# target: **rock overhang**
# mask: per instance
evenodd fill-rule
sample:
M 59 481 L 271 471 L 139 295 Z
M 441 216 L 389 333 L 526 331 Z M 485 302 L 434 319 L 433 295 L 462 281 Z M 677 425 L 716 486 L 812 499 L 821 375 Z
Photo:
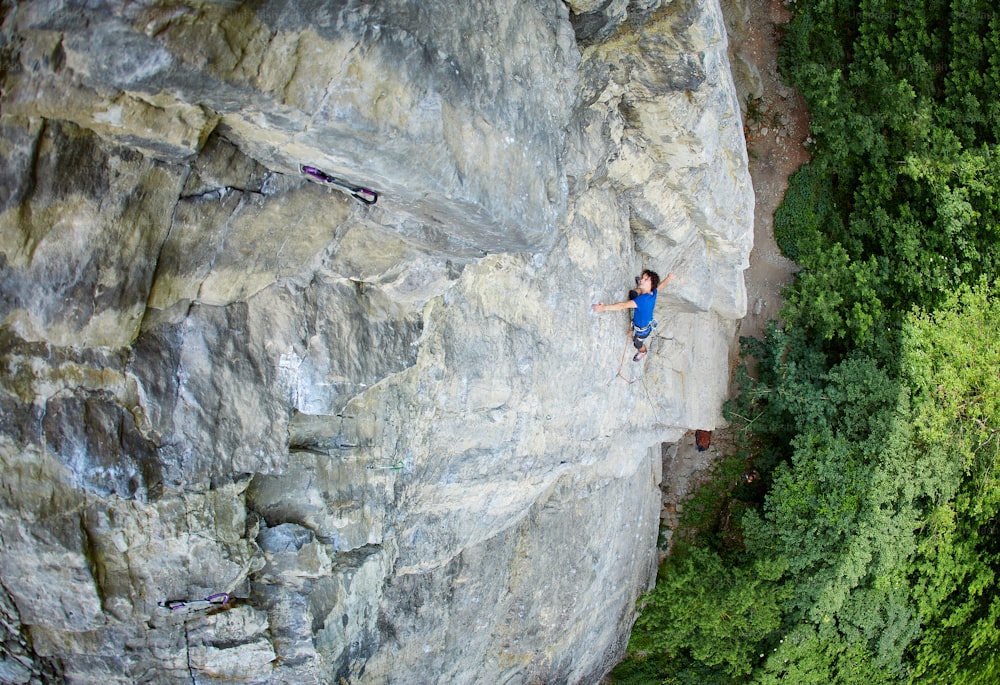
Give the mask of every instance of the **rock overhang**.
M 35 36 L 6 92 L 5 115 L 71 120 L 110 139 L 172 162 L 192 159 L 215 128 L 269 170 L 296 176 L 305 163 L 379 193 L 381 203 L 438 227 L 436 239 L 441 250 L 537 251 L 549 244 L 565 208 L 567 191 L 564 168 L 565 126 L 575 99 L 576 51 L 560 3 L 540 4 L 526 0 L 498 5 L 495 14 L 486 15 L 471 5 L 441 2 L 415 4 L 398 0 L 376 3 L 266 2 L 253 5 L 191 2 L 168 7 L 129 5 L 116 12 L 63 2 L 17 9 L 11 17 L 18 30 Z

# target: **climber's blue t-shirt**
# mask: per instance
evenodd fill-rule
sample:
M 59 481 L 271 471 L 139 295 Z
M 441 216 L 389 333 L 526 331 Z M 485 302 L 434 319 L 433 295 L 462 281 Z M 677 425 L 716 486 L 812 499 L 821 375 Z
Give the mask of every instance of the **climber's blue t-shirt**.
M 657 291 L 638 295 L 634 300 L 636 306 L 633 315 L 633 325 L 638 328 L 643 328 L 649 325 L 653 317 L 653 313 L 656 301 Z

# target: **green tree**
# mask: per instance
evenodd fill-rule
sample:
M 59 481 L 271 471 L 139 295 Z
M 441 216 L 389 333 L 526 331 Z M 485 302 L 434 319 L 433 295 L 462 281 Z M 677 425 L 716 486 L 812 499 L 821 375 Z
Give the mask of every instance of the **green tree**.
M 951 296 L 940 311 L 912 315 L 906 327 L 906 372 L 913 389 L 915 442 L 924 456 L 926 467 L 938 473 L 946 486 L 927 505 L 920 548 L 913 565 L 911 581 L 925 629 L 914 647 L 915 682 L 996 682 L 1000 676 L 1000 596 L 996 586 L 1000 557 L 1000 378 L 1000 304 L 995 297 L 999 289 L 982 282 L 976 289 L 965 287 Z
M 815 630 L 809 641 L 797 640 L 777 647 L 772 657 L 789 668 L 801 670 L 823 655 L 807 653 L 806 643 L 825 654 L 838 654 L 837 644 L 861 645 L 865 663 L 877 670 L 894 673 L 918 628 L 915 612 L 906 590 L 907 561 L 917 544 L 913 531 L 918 527 L 920 490 L 914 478 L 919 471 L 907 449 L 909 444 L 906 393 L 871 357 L 851 357 L 813 380 L 809 393 L 811 410 L 797 411 L 798 423 L 790 459 L 777 465 L 762 516 L 749 512 L 743 521 L 747 552 L 754 557 L 784 559 L 788 565 L 786 577 L 788 600 L 783 604 L 785 629 L 810 624 Z M 774 377 L 794 381 L 792 373 L 776 373 Z M 841 675 L 835 659 L 829 672 Z M 795 392 L 803 393 L 804 384 L 795 382 Z M 788 392 L 774 389 L 776 397 Z
M 750 674 L 761 660 L 762 644 L 779 629 L 782 613 L 779 605 L 787 592 L 775 583 L 786 568 L 781 560 L 750 560 L 746 563 L 728 563 L 715 551 L 679 543 L 676 550 L 660 570 L 656 587 L 640 602 L 640 614 L 633 629 L 629 649 L 634 662 L 615 672 L 616 679 L 623 682 L 643 671 L 648 682 L 709 683 L 736 682 Z
M 724 526 L 702 520 L 661 570 L 656 590 L 646 598 L 631 644 L 633 682 L 708 683 L 990 683 L 1000 681 L 1000 482 L 1000 304 L 1000 189 L 1000 13 L 986 0 L 798 0 L 780 52 L 782 71 L 806 98 L 812 118 L 813 160 L 794 175 L 773 223 L 780 248 L 802 268 L 786 292 L 781 325 L 769 325 L 764 339 L 740 341 L 754 363 L 737 377 L 741 392 L 727 407 L 727 415 L 746 445 L 765 490 L 735 504 L 732 472 L 721 469 L 719 481 L 699 494 L 696 509 L 730 521 Z

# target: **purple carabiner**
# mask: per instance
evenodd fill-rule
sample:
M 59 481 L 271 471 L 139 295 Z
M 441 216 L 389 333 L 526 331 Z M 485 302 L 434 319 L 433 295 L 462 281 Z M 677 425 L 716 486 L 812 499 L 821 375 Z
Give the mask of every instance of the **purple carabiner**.
M 336 179 L 317 168 L 310 166 L 302 165 L 300 168 L 304 174 L 324 183 L 332 183 L 336 181 Z
M 223 592 L 211 595 L 205 598 L 204 601 L 213 604 L 224 604 L 228 603 L 230 596 L 228 592 Z
M 356 187 L 351 190 L 353 197 L 368 205 L 371 205 L 376 203 L 378 199 L 378 195 L 375 191 L 361 187 Z

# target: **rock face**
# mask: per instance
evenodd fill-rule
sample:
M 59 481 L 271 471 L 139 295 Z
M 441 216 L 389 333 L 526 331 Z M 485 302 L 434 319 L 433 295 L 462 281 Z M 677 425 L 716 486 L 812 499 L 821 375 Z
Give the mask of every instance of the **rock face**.
M 0 682 L 445 683 L 594 682 L 621 657 L 639 596 L 655 577 L 661 447 L 694 428 L 714 429 L 726 391 L 731 333 L 746 307 L 742 278 L 751 246 L 753 198 L 718 0 L 605 2 L 389 0 L 121 3 L 50 1 L 3 5 L 0 208 Z M 628 361 L 624 313 L 592 314 L 590 302 L 617 301 L 642 267 L 678 276 L 660 295 L 651 355 L 642 367 Z M 299 173 L 302 164 L 380 193 L 374 206 Z M 164 600 L 194 600 L 228 591 L 228 603 L 162 607 Z

